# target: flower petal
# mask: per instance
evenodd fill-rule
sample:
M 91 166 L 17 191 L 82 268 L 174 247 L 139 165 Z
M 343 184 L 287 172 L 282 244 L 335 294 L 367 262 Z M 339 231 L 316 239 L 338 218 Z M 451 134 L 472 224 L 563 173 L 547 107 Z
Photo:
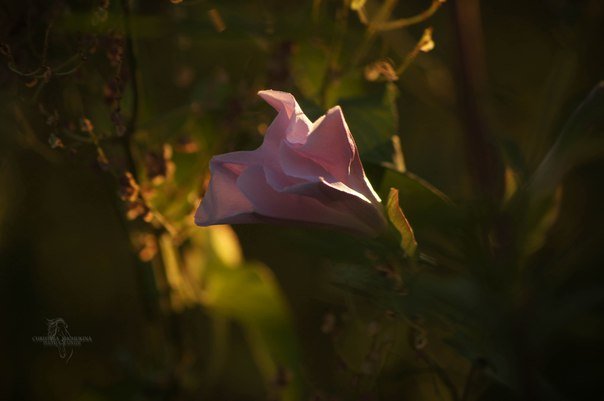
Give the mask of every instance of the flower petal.
M 260 166 L 254 166 L 245 170 L 237 180 L 237 186 L 253 205 L 255 212 L 263 216 L 286 221 L 308 223 L 343 228 L 353 232 L 374 236 L 383 228 L 383 219 L 374 206 L 333 188 L 323 182 L 305 183 L 279 190 L 272 187 L 268 181 L 276 179 L 272 173 Z
M 351 172 L 350 179 L 347 184 L 352 188 L 366 196 L 377 207 L 382 207 L 381 200 L 378 194 L 376 193 L 366 175 L 359 157 L 358 152 L 356 153 L 351 164 Z
M 258 92 L 258 95 L 273 107 L 276 111 L 280 112 L 284 112 L 289 119 L 294 113 L 296 108 L 299 108 L 295 99 L 293 95 L 289 93 L 280 91 L 270 90 L 263 90 Z
M 325 116 L 316 121 L 306 143 L 302 146 L 294 149 L 301 156 L 310 158 L 319 164 L 337 180 L 361 194 L 377 206 L 381 206 L 381 200 L 368 181 L 361 163 L 357 147 L 346 122 L 341 108 L 337 106 L 328 111 Z M 306 165 L 302 162 L 298 162 L 297 166 Z
M 241 192 L 236 185 L 236 181 L 242 172 L 247 168 L 240 163 L 227 162 L 225 159 L 235 160 L 234 153 L 214 157 L 210 163 L 211 178 L 208 189 L 195 215 L 195 224 L 202 226 L 207 226 L 217 224 L 230 224 L 260 222 L 253 214 L 253 205 Z M 234 152 L 238 154 L 252 152 Z
M 340 107 L 336 106 L 328 111 L 326 115 L 317 120 L 314 124 L 311 132 L 306 142 L 300 149 L 300 153 L 306 155 L 314 160 L 330 172 L 333 177 L 342 182 L 345 182 L 350 173 L 350 166 L 353 158 L 356 152 L 356 148 L 348 127 L 345 121 Z
M 286 139 L 290 142 L 295 143 L 304 143 L 310 131 L 312 124 L 303 112 L 293 96 L 289 93 L 271 90 L 259 91 L 258 95 L 271 105 L 279 114 L 271 124 L 267 130 L 265 136 L 265 142 L 276 144 L 281 140 Z
M 279 164 L 282 169 L 284 177 L 279 177 L 274 180 L 279 183 L 277 188 L 269 179 L 269 184 L 276 189 L 287 189 L 301 182 L 314 183 L 321 183 L 348 194 L 368 203 L 372 203 L 373 197 L 369 197 L 340 181 L 322 166 L 310 158 L 306 157 L 298 150 L 301 148 L 293 148 L 288 143 L 283 143 L 280 148 L 279 155 Z M 351 177 L 345 177 L 347 182 L 358 181 L 358 179 Z
M 312 125 L 290 93 L 269 90 L 259 92 L 260 96 L 278 111 L 277 116 L 267 131 L 263 143 L 258 149 L 248 152 L 234 152 L 214 157 L 210 163 L 211 179 L 207 193 L 196 213 L 195 220 L 198 225 L 269 222 L 274 223 L 292 222 L 342 228 L 348 231 L 375 236 L 384 231 L 387 225 L 379 198 L 366 177 L 355 144 L 340 108 L 334 107 Z
M 278 159 L 279 165 L 283 171 L 287 176 L 308 181 L 318 182 L 318 177 L 324 177 L 331 176 L 331 173 L 320 164 L 313 159 L 305 155 L 301 151 L 301 146 L 284 141 L 279 145 Z

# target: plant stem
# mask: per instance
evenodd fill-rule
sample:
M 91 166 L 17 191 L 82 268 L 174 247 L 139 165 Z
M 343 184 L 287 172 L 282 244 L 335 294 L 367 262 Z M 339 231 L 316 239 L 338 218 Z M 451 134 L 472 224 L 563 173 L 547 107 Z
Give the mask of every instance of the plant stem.
M 131 90 L 132 94 L 132 101 L 130 118 L 126 127 L 126 131 L 122 138 L 122 144 L 126 153 L 128 168 L 134 177 L 138 178 L 136 171 L 136 164 L 132 152 L 131 143 L 131 139 L 135 131 L 138 117 L 139 99 L 137 77 L 137 61 L 134 52 L 130 14 L 130 9 L 128 4 L 128 0 L 121 0 L 121 3 L 124 15 L 124 25 L 126 49 L 126 55 L 130 77 Z
M 460 55 L 460 98 L 465 126 L 465 133 L 467 165 L 477 196 L 491 201 L 491 206 L 497 205 L 503 194 L 503 171 L 502 164 L 489 132 L 485 110 L 486 70 L 484 55 L 483 39 L 480 15 L 480 0 L 459 0 L 454 2 L 455 23 Z
M 376 24 L 370 26 L 370 29 L 376 31 L 386 31 L 398 29 L 418 24 L 426 20 L 436 13 L 436 12 L 445 1 L 446 0 L 432 0 L 430 7 L 425 10 L 417 15 L 410 17 L 398 19 L 396 20 L 383 22 Z

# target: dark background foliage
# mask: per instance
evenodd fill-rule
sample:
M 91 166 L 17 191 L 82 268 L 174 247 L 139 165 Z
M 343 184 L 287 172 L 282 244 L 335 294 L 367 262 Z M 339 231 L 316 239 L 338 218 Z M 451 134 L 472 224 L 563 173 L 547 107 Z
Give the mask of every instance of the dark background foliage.
M 360 399 L 366 400 L 597 400 L 603 377 L 604 291 L 602 213 L 604 79 L 604 2 L 597 0 L 454 0 L 432 5 L 434 12 L 409 27 L 384 31 L 367 24 L 350 3 L 364 3 L 364 13 L 379 23 L 418 14 L 430 7 L 430 1 L 330 1 L 4 0 L 0 5 L 0 317 L 0 398 L 19 400 Z M 318 229 L 264 226 L 205 229 L 193 227 L 192 215 L 208 180 L 207 162 L 213 154 L 257 147 L 274 114 L 255 94 L 266 87 L 294 93 L 309 116 L 316 118 L 332 105 L 341 104 L 372 182 L 385 200 L 389 187 L 396 187 L 424 257 L 417 263 L 392 261 L 393 253 L 360 239 Z M 90 336 L 94 341 L 75 348 L 68 362 L 55 349 L 31 341 L 47 332 L 46 319 L 63 317 L 72 336 Z M 393 283 L 391 265 L 402 267 L 403 288 Z M 433 51 L 421 39 L 432 26 Z M 403 154 L 391 145 L 392 134 L 402 143 Z

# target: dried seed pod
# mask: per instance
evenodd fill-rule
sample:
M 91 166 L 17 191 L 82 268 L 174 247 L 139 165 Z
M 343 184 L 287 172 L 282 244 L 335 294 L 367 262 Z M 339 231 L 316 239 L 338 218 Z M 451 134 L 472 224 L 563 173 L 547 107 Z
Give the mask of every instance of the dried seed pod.
M 126 171 L 119 178 L 119 195 L 122 200 L 126 201 L 133 202 L 137 200 L 140 194 L 140 188 L 133 176 L 130 172 Z

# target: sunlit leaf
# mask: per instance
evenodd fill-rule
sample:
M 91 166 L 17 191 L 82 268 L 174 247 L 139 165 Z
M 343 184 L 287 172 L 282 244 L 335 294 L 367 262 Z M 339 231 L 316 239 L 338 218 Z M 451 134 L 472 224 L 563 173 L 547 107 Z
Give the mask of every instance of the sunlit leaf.
M 169 234 L 163 234 L 159 240 L 159 246 L 161 250 L 161 254 L 165 268 L 166 283 L 170 298 L 171 307 L 177 311 L 181 311 L 187 306 L 197 302 L 197 297 L 193 285 L 182 273 L 180 260 L 172 238 Z
M 524 255 L 530 255 L 542 247 L 546 240 L 547 234 L 556 221 L 560 211 L 562 196 L 562 187 L 558 187 L 552 196 L 547 197 L 537 205 L 533 205 L 532 209 L 532 213 L 528 215 L 529 220 L 526 229 L 526 235 L 523 240 Z
M 208 231 L 210 244 L 214 252 L 222 264 L 229 267 L 236 267 L 240 265 L 243 259 L 241 249 L 236 235 L 230 226 L 224 225 L 220 225 L 216 226 L 208 227 Z
M 352 0 L 350 4 L 350 8 L 353 10 L 360 10 L 365 5 L 366 1 L 367 0 Z
M 289 381 L 283 385 L 283 400 L 299 400 L 300 383 L 299 357 L 289 309 L 273 275 L 265 266 L 248 264 L 238 269 L 218 269 L 209 275 L 203 303 L 214 312 L 239 322 L 246 332 L 251 350 L 267 383 L 272 383 L 284 371 L 288 373 Z
M 518 178 L 512 168 L 506 166 L 504 180 L 505 182 L 504 201 L 509 201 L 515 193 L 518 188 Z
M 396 229 L 401 234 L 401 246 L 407 255 L 412 258 L 416 257 L 417 243 L 412 228 L 400 207 L 399 200 L 398 190 L 391 188 L 387 201 L 386 209 L 390 221 Z

